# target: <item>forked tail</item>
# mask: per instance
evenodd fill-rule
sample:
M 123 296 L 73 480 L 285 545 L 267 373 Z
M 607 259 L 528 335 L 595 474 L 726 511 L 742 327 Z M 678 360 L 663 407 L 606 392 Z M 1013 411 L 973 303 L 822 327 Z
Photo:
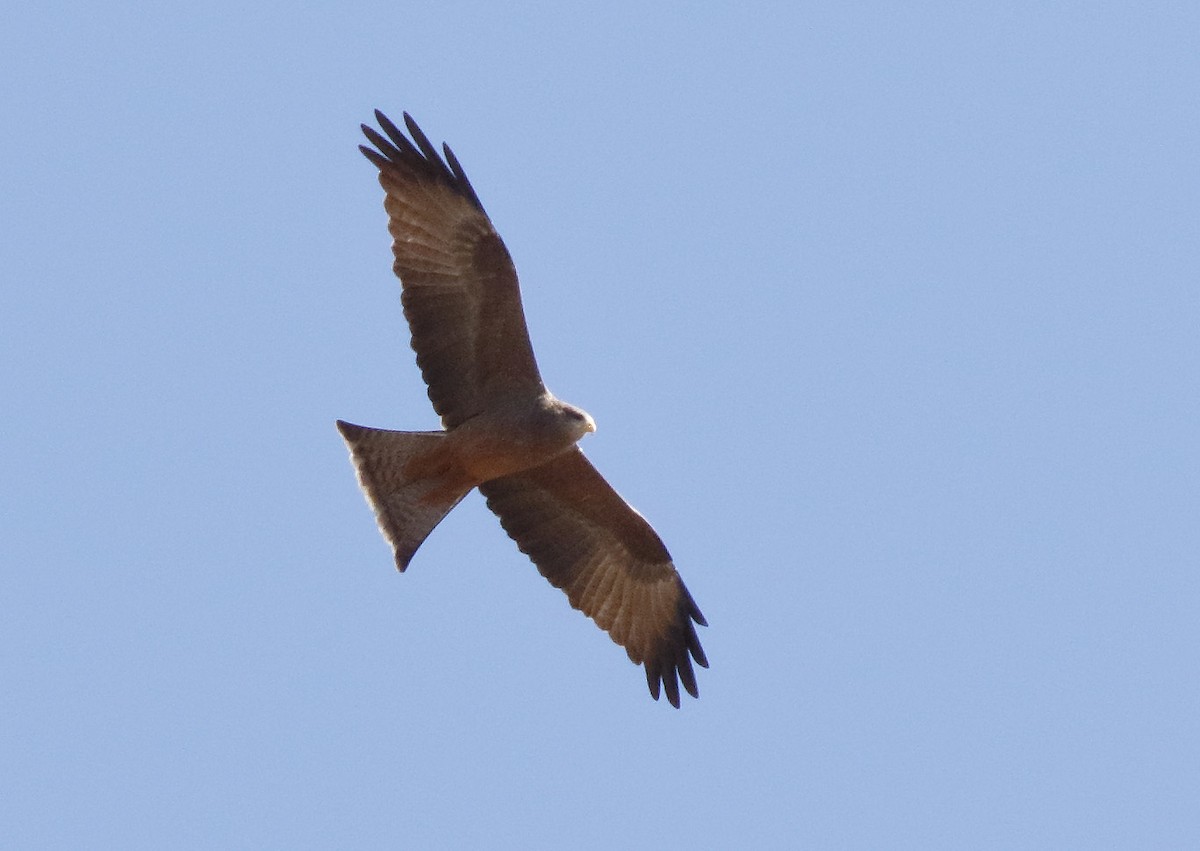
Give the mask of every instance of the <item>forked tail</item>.
M 402 432 L 365 427 L 338 420 L 336 426 L 349 447 L 362 489 L 375 514 L 379 528 L 394 550 L 397 567 L 403 572 L 418 548 L 434 528 L 475 484 L 462 477 L 442 454 L 445 432 Z

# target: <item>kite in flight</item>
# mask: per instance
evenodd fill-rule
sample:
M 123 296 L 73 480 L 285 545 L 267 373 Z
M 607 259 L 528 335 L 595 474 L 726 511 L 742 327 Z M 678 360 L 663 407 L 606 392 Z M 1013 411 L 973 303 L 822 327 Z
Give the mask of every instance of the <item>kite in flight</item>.
M 575 445 L 596 426 L 589 414 L 557 399 L 542 383 L 528 336 L 515 267 L 453 152 L 444 144 L 445 161 L 408 114 L 403 115 L 412 141 L 378 110 L 375 115 L 386 137 L 365 124 L 361 128 L 374 147 L 360 146 L 362 153 L 379 168 L 404 313 L 412 333 L 411 343 L 431 401 L 444 426 L 442 431 L 410 432 L 376 429 L 339 421 L 337 425 L 350 450 L 360 484 L 402 572 L 432 529 L 476 486 L 505 530 L 549 582 L 566 593 L 571 606 L 593 619 L 645 671 L 651 695 L 658 700 L 661 686 L 672 706 L 679 707 L 679 681 L 690 695 L 699 697 L 692 661 L 708 667 L 693 623 L 707 625 L 657 534 L 642 516 L 619 496 Z

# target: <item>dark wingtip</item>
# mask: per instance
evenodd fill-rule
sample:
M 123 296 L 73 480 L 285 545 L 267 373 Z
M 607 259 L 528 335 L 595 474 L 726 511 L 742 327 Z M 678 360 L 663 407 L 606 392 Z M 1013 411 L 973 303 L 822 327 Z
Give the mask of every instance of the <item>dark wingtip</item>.
M 708 624 L 704 616 L 688 590 L 680 580 L 680 586 L 683 593 L 681 604 L 690 619 L 707 628 Z
M 645 673 L 648 685 L 652 698 L 657 702 L 660 698 L 660 678 L 657 666 L 647 660 L 644 664 Z
M 375 148 L 359 145 L 360 150 L 379 170 L 398 169 L 403 173 L 431 177 L 445 183 L 467 199 L 482 212 L 483 207 L 464 170 L 447 145 L 443 144 L 445 160 L 407 111 L 402 113 L 404 124 L 408 130 L 411 140 L 380 109 L 373 111 L 383 134 L 366 124 L 360 125 L 363 133 Z
M 398 144 L 402 144 L 407 142 L 403 134 L 395 123 L 388 118 L 382 111 L 376 109 L 374 113 L 378 124 L 391 139 L 395 140 L 399 139 Z
M 676 709 L 680 708 L 680 701 L 679 686 L 675 669 L 672 668 L 664 675 L 663 680 L 664 689 L 669 703 Z
M 681 658 L 677 664 L 677 669 L 680 680 L 686 692 L 694 698 L 699 698 L 698 688 L 694 671 L 687 657 L 687 651 L 686 649 L 681 652 Z
M 449 166 L 452 173 L 461 185 L 462 189 L 471 199 L 477 208 L 483 211 L 483 206 L 476 192 L 459 161 L 448 144 L 443 143 L 443 149 L 446 161 Z
M 669 663 L 665 665 L 648 660 L 644 664 L 646 677 L 650 693 L 657 702 L 664 691 L 669 704 L 678 710 L 681 705 L 679 685 L 681 681 L 685 691 L 694 698 L 699 698 L 699 693 L 694 674 L 685 657 L 681 664 Z
M 689 622 L 686 622 L 687 633 L 684 645 L 686 649 L 683 654 L 683 662 L 687 662 L 687 653 L 690 652 L 691 656 L 701 667 L 708 668 L 708 661 L 704 652 L 693 624 Z
M 388 159 L 376 151 L 364 145 L 358 145 L 360 152 L 374 165 L 382 171 L 389 165 Z
M 631 660 L 643 664 L 651 696 L 657 701 L 664 690 L 668 701 L 674 708 L 680 708 L 680 688 L 692 697 L 699 699 L 699 691 L 692 660 L 701 667 L 708 668 L 709 664 L 702 648 L 694 624 L 707 625 L 687 590 L 683 588 L 681 597 L 678 603 L 675 623 L 671 626 L 668 634 L 663 637 L 656 650 L 643 659 L 630 652 Z

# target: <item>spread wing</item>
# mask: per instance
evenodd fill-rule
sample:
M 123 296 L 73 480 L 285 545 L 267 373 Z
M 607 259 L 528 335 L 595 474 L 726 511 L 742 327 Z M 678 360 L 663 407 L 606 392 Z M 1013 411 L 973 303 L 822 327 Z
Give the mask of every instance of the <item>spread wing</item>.
M 526 328 L 516 273 L 508 251 L 495 231 L 460 164 L 448 146 L 443 145 L 445 161 L 407 113 L 403 116 L 412 142 L 380 111 L 374 114 L 387 137 L 364 124 L 361 129 L 376 149 L 359 146 L 364 155 L 379 168 L 395 259 L 394 270 L 402 283 L 402 305 L 412 333 L 412 343 L 432 404 L 448 429 L 491 406 L 491 400 L 511 400 L 514 396 L 538 394 L 543 389 Z
M 708 665 L 693 624 L 708 625 L 672 563 L 670 555 L 648 522 L 618 495 L 576 447 L 539 467 L 484 483 L 478 487 L 508 533 L 536 565 L 541 574 L 566 593 L 571 605 L 587 614 L 619 644 L 625 648 L 632 662 L 644 664 L 651 695 L 658 700 L 661 683 L 671 704 L 679 707 L 679 680 L 692 697 L 699 696 L 691 659 L 704 667 Z

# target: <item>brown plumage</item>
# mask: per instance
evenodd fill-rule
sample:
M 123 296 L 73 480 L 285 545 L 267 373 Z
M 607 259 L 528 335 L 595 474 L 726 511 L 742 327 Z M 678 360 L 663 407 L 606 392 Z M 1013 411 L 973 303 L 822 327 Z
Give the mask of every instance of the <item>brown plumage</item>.
M 364 491 L 402 572 L 433 527 L 474 487 L 478 487 L 506 531 L 553 585 L 566 592 L 570 604 L 590 617 L 644 669 L 654 699 L 664 690 L 671 705 L 679 707 L 679 681 L 691 696 L 699 696 L 691 660 L 708 667 L 693 624 L 708 625 L 679 576 L 664 545 L 649 524 L 611 488 L 575 445 L 594 425 L 590 415 L 555 398 L 542 383 L 527 332 L 514 265 L 457 159 L 446 145 L 443 158 L 408 115 L 404 116 L 411 140 L 379 111 L 375 115 L 386 136 L 363 124 L 363 131 L 374 147 L 359 148 L 379 169 L 403 304 L 419 366 L 443 432 L 396 432 L 338 422 Z

